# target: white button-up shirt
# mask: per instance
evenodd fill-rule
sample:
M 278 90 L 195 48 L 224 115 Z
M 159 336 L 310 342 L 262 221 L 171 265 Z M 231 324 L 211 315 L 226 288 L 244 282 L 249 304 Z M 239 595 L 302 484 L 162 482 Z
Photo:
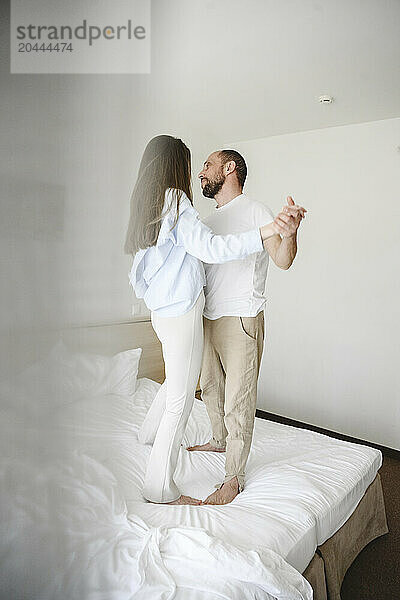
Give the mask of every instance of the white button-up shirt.
M 259 228 L 236 234 L 217 235 L 200 220 L 198 212 L 194 208 L 186 194 L 182 193 L 179 205 L 179 215 L 177 224 L 173 227 L 176 216 L 176 197 L 171 188 L 166 193 L 161 225 L 156 245 L 138 251 L 134 257 L 129 279 L 137 297 L 144 299 L 146 306 L 160 316 L 171 317 L 182 315 L 192 308 L 206 283 L 203 261 L 207 263 L 221 263 L 232 260 L 237 260 L 264 249 Z M 173 209 L 167 212 L 170 205 Z

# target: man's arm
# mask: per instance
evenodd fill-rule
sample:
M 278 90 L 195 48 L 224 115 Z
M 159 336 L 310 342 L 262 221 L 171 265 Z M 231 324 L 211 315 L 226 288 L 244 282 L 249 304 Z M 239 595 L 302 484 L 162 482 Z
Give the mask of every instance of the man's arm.
M 284 207 L 283 211 L 276 216 L 274 224 L 279 233 L 269 238 L 264 241 L 264 247 L 268 252 L 275 264 L 280 268 L 285 270 L 289 269 L 292 264 L 297 253 L 297 231 L 301 221 L 306 211 L 303 207 L 297 207 L 291 197 L 288 197 L 288 206 Z
M 289 269 L 293 262 L 297 252 L 297 232 L 290 237 L 282 237 L 278 234 L 275 235 L 269 238 L 264 241 L 264 247 L 276 265 L 280 268 L 285 270 Z

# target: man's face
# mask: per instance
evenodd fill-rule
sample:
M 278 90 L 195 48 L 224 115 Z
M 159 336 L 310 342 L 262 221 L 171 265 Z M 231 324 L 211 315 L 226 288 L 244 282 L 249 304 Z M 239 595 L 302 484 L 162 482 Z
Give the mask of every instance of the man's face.
M 200 180 L 203 196 L 210 198 L 214 198 L 221 189 L 225 181 L 225 176 L 223 170 L 223 165 L 218 152 L 214 152 L 206 160 L 201 171 L 198 176 Z

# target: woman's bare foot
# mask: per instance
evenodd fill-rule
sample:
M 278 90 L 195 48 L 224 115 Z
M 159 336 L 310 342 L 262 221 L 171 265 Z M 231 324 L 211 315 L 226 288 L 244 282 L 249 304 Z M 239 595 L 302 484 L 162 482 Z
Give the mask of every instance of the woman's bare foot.
M 206 451 L 221 452 L 225 452 L 225 448 L 217 448 L 213 446 L 212 446 L 210 442 L 205 443 L 207 444 L 191 446 L 192 447 L 187 447 L 188 452 L 189 451 Z
M 203 505 L 222 505 L 230 503 L 239 493 L 239 486 L 237 477 L 235 477 L 225 483 L 218 489 L 208 496 L 206 500 L 203 503 Z
M 165 504 L 174 505 L 198 505 L 202 504 L 202 501 L 191 497 L 189 496 L 182 495 L 176 500 Z

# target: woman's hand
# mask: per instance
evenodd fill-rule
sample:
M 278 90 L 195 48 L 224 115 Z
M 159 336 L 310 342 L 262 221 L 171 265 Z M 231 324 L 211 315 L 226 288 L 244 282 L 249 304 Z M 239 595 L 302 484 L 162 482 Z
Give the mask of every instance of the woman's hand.
M 263 242 L 270 237 L 278 233 L 279 233 L 278 227 L 275 223 L 275 221 L 272 221 L 274 222 L 268 224 L 261 227 L 260 228 L 260 232 Z
M 307 210 L 303 207 L 295 204 L 293 199 L 290 195 L 287 198 L 287 205 L 283 207 L 282 211 L 289 215 L 294 216 L 295 218 L 299 217 L 300 214 L 303 219 Z
M 274 221 L 277 231 L 282 237 L 291 237 L 296 233 L 302 219 L 305 217 L 306 209 L 295 204 L 291 196 L 288 196 L 287 201 L 288 205 L 283 207 L 282 211 L 277 215 Z
M 263 241 L 276 234 L 278 234 L 284 237 L 290 237 L 295 234 L 299 226 L 307 211 L 305 208 L 295 204 L 292 197 L 288 195 L 287 199 L 288 205 L 283 207 L 282 211 L 277 215 L 273 222 L 260 228 L 260 231 Z

